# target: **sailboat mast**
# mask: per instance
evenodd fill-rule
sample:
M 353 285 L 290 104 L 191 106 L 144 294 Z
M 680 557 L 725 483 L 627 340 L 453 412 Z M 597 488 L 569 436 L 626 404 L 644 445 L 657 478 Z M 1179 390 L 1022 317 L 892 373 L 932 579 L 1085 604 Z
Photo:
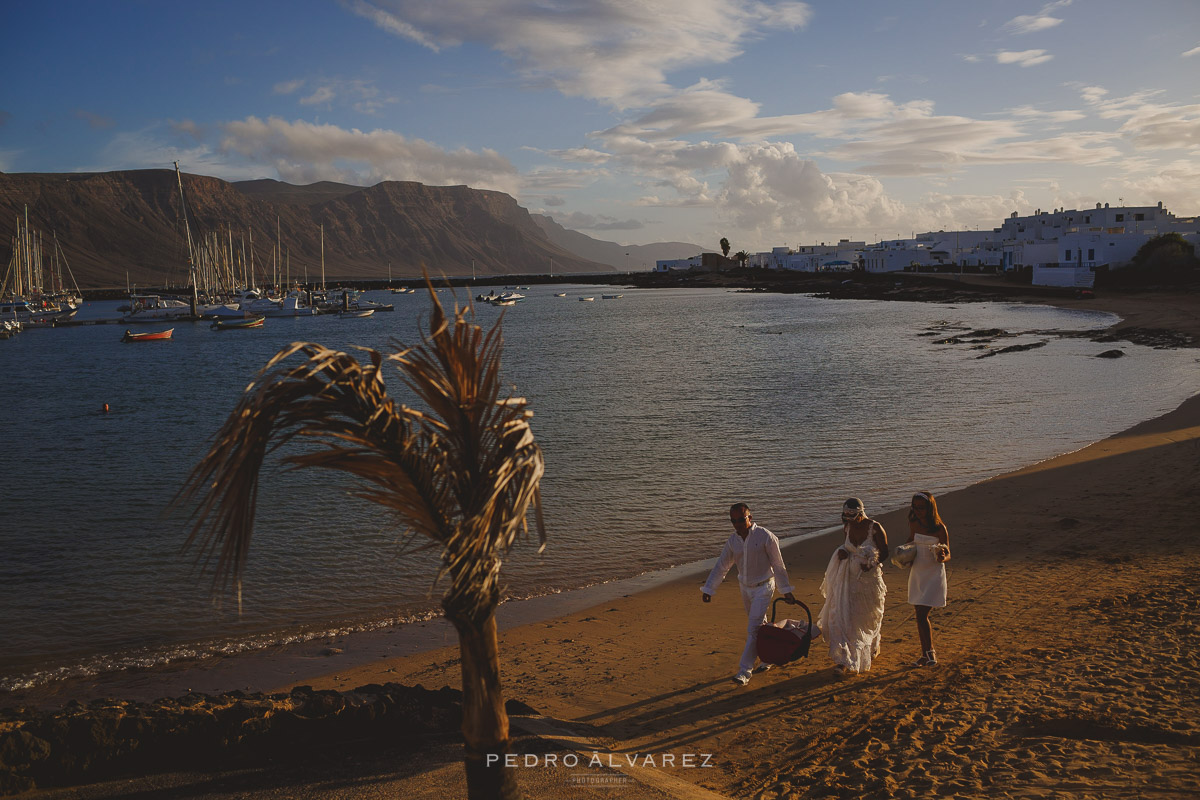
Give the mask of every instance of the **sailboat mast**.
M 187 254 L 188 263 L 189 279 L 194 285 L 196 280 L 195 275 L 195 266 L 193 256 L 193 244 L 187 216 L 186 205 L 182 184 L 180 169 L 177 160 L 174 165 L 177 176 L 177 180 L 181 201 L 181 211 L 185 227 L 188 255 Z
M 321 234 L 320 245 L 321 249 L 320 253 L 321 259 L 321 285 L 322 291 L 326 291 L 325 276 L 324 243 L 323 225 L 322 223 L 320 230 Z
M 32 257 L 32 243 L 29 230 L 28 215 L 28 207 L 26 204 L 24 213 L 25 215 L 25 223 L 23 239 L 24 241 L 24 267 L 25 271 L 24 282 L 24 287 L 25 291 L 32 296 L 33 288 Z

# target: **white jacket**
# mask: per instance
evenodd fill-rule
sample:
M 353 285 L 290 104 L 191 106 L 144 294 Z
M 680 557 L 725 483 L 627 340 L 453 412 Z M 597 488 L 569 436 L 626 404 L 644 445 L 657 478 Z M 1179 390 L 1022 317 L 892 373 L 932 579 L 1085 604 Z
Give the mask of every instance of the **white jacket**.
M 712 596 L 734 564 L 738 566 L 738 579 L 743 587 L 752 587 L 762 585 L 773 576 L 776 581 L 776 588 L 782 595 L 793 591 L 780 550 L 777 537 L 767 529 L 754 523 L 744 541 L 736 531 L 731 533 L 701 592 Z

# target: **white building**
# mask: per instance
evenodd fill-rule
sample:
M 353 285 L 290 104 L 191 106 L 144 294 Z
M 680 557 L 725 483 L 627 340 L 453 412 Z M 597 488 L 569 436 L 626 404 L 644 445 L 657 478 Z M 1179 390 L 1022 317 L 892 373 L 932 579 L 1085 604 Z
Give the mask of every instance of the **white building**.
M 655 272 L 668 272 L 674 270 L 681 270 L 686 271 L 694 268 L 699 269 L 702 263 L 702 253 L 698 255 L 684 259 L 656 260 Z
M 863 267 L 868 273 L 878 273 L 902 271 L 911 268 L 930 267 L 935 263 L 930 249 L 930 243 L 911 239 L 895 239 L 881 242 L 872 247 L 865 249 L 862 255 Z
M 802 245 L 795 248 L 781 247 L 751 255 L 746 263 L 749 267 L 813 272 L 858 269 L 879 273 L 954 265 L 987 269 L 1032 268 L 1035 285 L 1091 286 L 1098 267 L 1118 268 L 1129 263 L 1140 247 L 1152 237 L 1170 232 L 1180 233 L 1193 242 L 1200 243 L 1200 217 L 1178 218 L 1162 206 L 1111 207 L 1097 203 L 1095 209 L 1041 211 L 1022 217 L 1015 212 L 999 226 L 991 231 L 970 230 L 925 232 L 908 239 L 885 240 L 873 245 L 844 239 L 835 244 Z M 698 255 L 690 259 L 657 262 L 657 271 L 715 266 Z
M 865 242 L 842 239 L 836 244 L 802 245 L 795 248 L 777 247 L 770 252 L 757 254 L 763 265 L 769 268 L 811 272 L 828 271 L 848 271 L 858 267 L 862 253 L 866 247 Z

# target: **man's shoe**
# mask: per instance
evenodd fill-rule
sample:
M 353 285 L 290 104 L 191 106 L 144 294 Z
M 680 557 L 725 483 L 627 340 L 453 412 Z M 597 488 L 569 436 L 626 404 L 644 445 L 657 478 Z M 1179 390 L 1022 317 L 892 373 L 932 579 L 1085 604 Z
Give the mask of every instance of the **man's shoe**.
M 762 663 L 754 669 L 753 673 L 756 674 L 764 673 L 770 670 L 773 665 L 769 663 Z
M 736 683 L 740 685 L 745 685 L 750 681 L 751 674 L 747 672 L 740 672 L 734 676 L 732 680 Z

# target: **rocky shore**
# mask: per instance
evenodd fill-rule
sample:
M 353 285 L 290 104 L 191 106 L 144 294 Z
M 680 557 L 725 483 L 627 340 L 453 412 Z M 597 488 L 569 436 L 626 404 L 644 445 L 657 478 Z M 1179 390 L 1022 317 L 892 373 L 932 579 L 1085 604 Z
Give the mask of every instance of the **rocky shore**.
M 755 269 L 705 273 L 631 273 L 615 276 L 593 276 L 582 281 L 610 284 L 621 284 L 641 288 L 708 287 L 750 291 L 811 294 L 820 298 L 844 300 L 880 300 L 953 304 L 976 302 L 1038 303 L 1068 308 L 1116 313 L 1125 318 L 1122 323 L 1104 331 L 1079 334 L 1072 332 L 1047 332 L 1059 335 L 1085 335 L 1097 342 L 1126 342 L 1160 348 L 1200 347 L 1200 286 L 1107 290 L 1083 294 L 1072 288 L 1035 286 L 1012 282 L 1002 276 L 966 274 L 895 273 L 881 274 L 849 273 L 810 273 Z

